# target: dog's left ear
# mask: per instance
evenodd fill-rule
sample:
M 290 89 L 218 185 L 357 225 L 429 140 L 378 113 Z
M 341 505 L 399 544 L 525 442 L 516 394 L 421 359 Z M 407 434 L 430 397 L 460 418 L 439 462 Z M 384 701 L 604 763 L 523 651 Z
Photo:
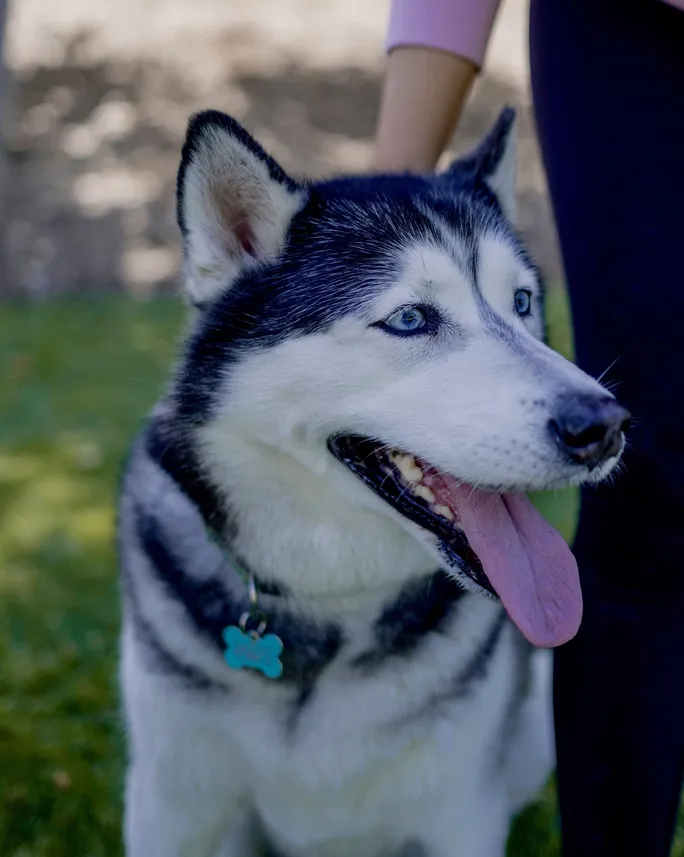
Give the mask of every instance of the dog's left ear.
M 245 271 L 276 259 L 283 246 L 292 218 L 305 202 L 306 190 L 289 177 L 236 120 L 218 111 L 204 111 L 191 118 L 187 133 L 177 180 L 177 217 L 184 241 L 186 285 L 192 303 L 201 307 L 230 286 Z
M 516 190 L 516 168 L 515 109 L 507 106 L 501 113 L 492 129 L 476 149 L 468 155 L 455 161 L 444 175 L 456 179 L 466 177 L 473 180 L 484 182 L 495 195 L 504 214 L 511 223 L 515 223 L 517 215 Z

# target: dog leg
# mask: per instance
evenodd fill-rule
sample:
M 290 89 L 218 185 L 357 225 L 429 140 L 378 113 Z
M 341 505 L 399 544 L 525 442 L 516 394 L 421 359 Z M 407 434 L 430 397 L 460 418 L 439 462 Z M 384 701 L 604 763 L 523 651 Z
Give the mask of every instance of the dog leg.
M 169 686 L 168 681 L 144 669 L 129 638 L 124 645 L 123 681 L 131 760 L 126 782 L 124 835 L 127 857 L 216 857 L 220 846 L 222 857 L 251 857 L 249 838 L 249 809 L 239 758 L 221 727 L 221 711 L 216 711 L 216 700 L 195 698 Z
M 550 651 L 536 651 L 533 656 L 532 664 L 533 674 L 530 695 L 520 708 L 517 731 L 510 739 L 510 747 L 505 767 L 511 803 L 511 813 L 516 814 L 537 797 L 552 773 L 555 761 L 552 701 L 552 657 Z
M 428 857 L 504 857 L 511 820 L 508 797 L 504 789 L 495 783 L 485 784 L 473 784 L 473 789 L 464 801 L 461 789 L 450 792 L 448 788 L 444 795 L 424 807 L 421 816 L 421 829 L 416 831 L 413 837 Z
M 198 800 L 190 778 L 181 785 L 160 782 L 159 777 L 139 766 L 135 766 L 129 771 L 126 792 L 125 829 L 126 857 L 216 857 L 220 850 L 221 857 L 249 857 L 249 828 L 246 822 L 248 809 L 244 806 L 240 807 L 241 815 L 237 814 L 238 807 L 231 803 L 230 797 L 222 794 L 209 799 L 205 791 L 202 800 Z

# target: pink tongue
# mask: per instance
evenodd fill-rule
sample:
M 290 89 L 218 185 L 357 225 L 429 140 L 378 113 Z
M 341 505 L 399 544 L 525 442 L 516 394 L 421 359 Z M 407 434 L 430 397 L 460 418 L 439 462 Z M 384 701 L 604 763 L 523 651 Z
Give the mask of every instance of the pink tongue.
M 444 479 L 450 500 L 449 504 L 458 514 L 459 521 L 489 580 L 515 624 L 532 644 L 539 647 L 553 647 L 568 641 L 577 633 L 582 615 L 582 597 L 576 561 L 562 537 L 536 510 L 524 494 L 500 495 L 484 492 Z

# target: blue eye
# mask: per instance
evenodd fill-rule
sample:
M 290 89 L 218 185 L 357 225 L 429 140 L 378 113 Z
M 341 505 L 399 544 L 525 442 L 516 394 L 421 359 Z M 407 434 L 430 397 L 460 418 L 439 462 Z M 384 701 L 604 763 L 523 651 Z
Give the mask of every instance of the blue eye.
M 425 313 L 421 308 L 410 306 L 397 310 L 384 320 L 383 325 L 392 331 L 402 334 L 408 334 L 421 332 L 427 326 L 427 321 Z
M 525 289 L 519 289 L 515 292 L 514 301 L 515 311 L 522 317 L 529 315 L 531 310 L 531 300 L 532 296 L 531 292 Z

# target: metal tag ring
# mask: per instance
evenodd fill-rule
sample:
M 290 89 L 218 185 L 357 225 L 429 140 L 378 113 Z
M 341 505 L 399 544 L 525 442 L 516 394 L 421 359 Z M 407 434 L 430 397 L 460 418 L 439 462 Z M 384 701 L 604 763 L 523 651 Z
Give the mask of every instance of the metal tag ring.
M 267 626 L 267 618 L 264 611 L 253 607 L 252 610 L 244 612 L 239 619 L 238 626 L 243 633 L 248 633 L 255 639 L 260 638 L 266 630 Z M 256 624 L 256 627 L 248 631 L 247 627 L 250 620 Z

